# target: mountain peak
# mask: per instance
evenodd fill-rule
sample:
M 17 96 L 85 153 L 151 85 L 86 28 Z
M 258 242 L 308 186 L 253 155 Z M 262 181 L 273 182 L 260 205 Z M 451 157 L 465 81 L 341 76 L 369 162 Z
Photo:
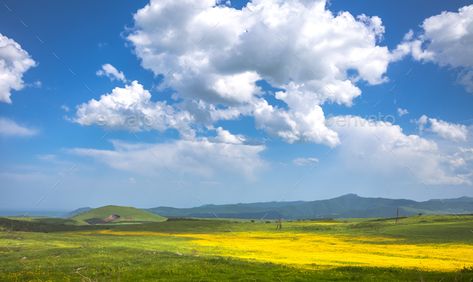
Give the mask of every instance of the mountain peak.
M 334 199 L 349 198 L 359 198 L 361 197 L 356 194 L 352 193 L 348 193 L 348 194 L 343 195 L 336 198 Z

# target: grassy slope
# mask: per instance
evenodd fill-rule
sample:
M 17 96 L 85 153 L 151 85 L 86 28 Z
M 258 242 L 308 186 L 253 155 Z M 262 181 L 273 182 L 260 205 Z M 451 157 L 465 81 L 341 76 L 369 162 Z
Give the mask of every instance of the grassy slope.
M 396 225 L 394 219 L 385 219 L 369 220 L 354 224 L 351 228 L 355 232 L 385 236 L 389 236 L 397 238 L 401 238 L 410 243 L 454 243 L 452 242 L 473 244 L 473 216 L 469 215 L 435 215 L 431 216 L 416 216 L 400 219 Z
M 93 230 L 99 228 L 128 231 L 154 231 L 170 233 L 207 233 L 237 231 L 274 231 L 275 223 L 222 221 L 212 220 L 182 220 L 137 225 L 83 226 L 65 226 L 77 231 L 62 232 L 64 225 L 49 225 L 49 233 L 27 232 L 0 232 L 0 281 L 50 280 L 55 281 L 73 281 L 90 280 L 109 281 L 113 280 L 130 281 L 144 280 L 153 281 L 159 280 L 192 281 L 233 281 L 237 280 L 274 281 L 345 281 L 349 280 L 368 281 L 473 281 L 473 273 L 471 269 L 458 272 L 444 273 L 391 268 L 349 267 L 313 270 L 304 270 L 280 265 L 209 256 L 195 251 L 189 241 L 183 238 L 168 237 L 158 238 L 142 236 L 116 236 L 95 234 Z M 414 244 L 421 244 L 425 242 L 442 243 L 460 242 L 473 244 L 473 216 L 423 216 L 403 219 L 396 224 L 392 219 L 385 220 L 369 219 L 326 222 L 335 224 L 319 225 L 314 222 L 283 222 L 283 231 L 289 235 L 295 232 L 326 234 L 385 235 L 403 239 Z M 56 228 L 61 232 L 52 232 Z
M 116 214 L 120 215 L 120 219 L 113 222 L 158 222 L 165 221 L 166 218 L 150 212 L 143 210 L 131 207 L 116 206 L 110 205 L 90 210 L 86 212 L 79 214 L 71 218 L 77 221 L 82 222 L 88 219 L 96 218 L 103 219 L 107 217 L 112 214 Z

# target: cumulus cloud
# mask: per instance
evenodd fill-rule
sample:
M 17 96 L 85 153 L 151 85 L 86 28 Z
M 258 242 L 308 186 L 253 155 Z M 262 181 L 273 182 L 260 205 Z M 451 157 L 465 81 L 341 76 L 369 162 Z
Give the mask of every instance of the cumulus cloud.
M 24 87 L 23 74 L 30 68 L 35 66 L 35 62 L 25 50 L 15 41 L 5 36 L 0 33 L 0 102 L 11 103 L 11 90 L 20 90 Z
M 134 30 L 128 37 L 144 67 L 164 77 L 163 87 L 171 87 L 195 115 L 203 115 L 201 108 L 215 108 L 212 118 L 206 117 L 206 121 L 217 119 L 235 119 L 242 115 L 254 116 L 258 127 L 289 142 L 304 141 L 320 143 L 335 146 L 339 142 L 337 134 L 326 126 L 322 104 L 329 102 L 350 106 L 361 93 L 355 82 L 363 80 L 370 84 L 378 84 L 386 81 L 385 73 L 392 58 L 388 49 L 377 44 L 385 31 L 380 18 L 361 15 L 356 17 L 345 11 L 336 15 L 327 10 L 325 0 L 303 1 L 253 0 L 240 10 L 222 5 L 216 5 L 215 0 L 195 1 L 157 1 L 153 0 L 134 15 Z M 274 96 L 288 107 L 277 107 L 264 98 L 257 84 L 261 79 L 281 90 Z
M 156 172 L 169 170 L 182 172 L 204 177 L 210 177 L 215 176 L 217 172 L 236 172 L 248 178 L 253 178 L 256 172 L 264 168 L 265 164 L 259 155 L 265 148 L 263 145 L 256 145 L 236 144 L 225 142 L 214 142 L 204 138 L 192 140 L 178 140 L 170 143 L 150 144 L 133 144 L 116 141 L 113 141 L 114 150 L 104 150 L 77 148 L 70 151 L 81 156 L 87 156 L 102 162 L 115 169 L 146 175 L 154 175 Z
M 452 160 L 457 159 L 456 154 L 460 151 L 452 152 L 440 146 L 435 142 L 416 135 L 406 135 L 399 126 L 388 122 L 367 120 L 357 116 L 339 116 L 329 119 L 330 126 L 339 133 L 342 143 L 339 149 L 340 157 L 344 160 L 340 163 L 350 163 L 355 167 L 371 173 L 386 172 L 390 175 L 402 174 L 414 176 L 416 180 L 424 184 L 437 185 L 460 185 L 471 184 L 471 176 L 464 172 L 472 168 L 471 162 L 467 168 L 467 163 L 452 165 Z
M 0 134 L 1 136 L 12 137 L 28 137 L 36 135 L 38 133 L 36 129 L 34 129 L 22 126 L 18 124 L 14 121 L 6 118 L 0 118 Z
M 164 131 L 170 128 L 176 129 L 185 139 L 194 138 L 195 132 L 191 127 L 192 117 L 188 112 L 179 110 L 170 105 L 165 102 L 155 102 L 151 101 L 151 95 L 149 91 L 143 88 L 141 84 L 134 80 L 132 83 L 122 88 L 118 87 L 114 88 L 111 93 L 103 94 L 98 101 L 93 99 L 78 106 L 74 121 L 82 125 L 97 125 L 113 129 L 123 129 L 131 131 L 150 130 Z
M 104 64 L 96 73 L 97 76 L 105 76 L 109 78 L 109 79 L 113 81 L 116 80 L 124 82 L 128 81 L 127 80 L 123 72 L 120 71 L 116 69 L 113 65 L 109 64 Z
M 422 61 L 428 61 L 433 62 L 441 66 L 459 68 L 460 72 L 458 81 L 465 86 L 466 90 L 473 93 L 473 82 L 472 78 L 473 66 L 473 48 L 471 48 L 473 41 L 473 5 L 461 7 L 457 12 L 445 12 L 425 19 L 421 25 L 422 29 L 421 33 L 417 36 L 411 31 L 406 35 L 403 42 L 399 45 L 394 53 L 397 58 L 400 58 L 407 54 L 411 54 L 414 59 Z
M 409 113 L 407 109 L 399 108 L 397 108 L 397 112 L 399 116 L 400 117 L 401 117 L 408 114 Z
M 231 144 L 242 144 L 246 141 L 245 140 L 244 136 L 240 135 L 235 135 L 226 130 L 221 127 L 216 128 L 217 136 L 215 137 L 215 141 L 220 142 Z
M 459 124 L 449 123 L 445 121 L 427 117 L 426 115 L 422 115 L 417 122 L 421 130 L 428 130 L 438 135 L 443 138 L 454 141 L 466 141 L 468 134 L 468 129 L 465 125 Z
M 316 164 L 320 161 L 317 158 L 313 157 L 306 157 L 304 158 L 300 157 L 302 158 L 297 158 L 293 160 L 293 164 L 297 165 L 298 166 L 304 166 Z
M 300 111 L 292 109 L 287 111 L 276 107 L 269 104 L 266 100 L 260 99 L 255 104 L 253 114 L 258 128 L 262 129 L 271 134 L 277 136 L 290 143 L 298 141 L 306 141 L 310 142 L 323 143 L 333 147 L 340 143 L 336 132 L 326 127 L 324 114 L 321 106 L 317 105 L 310 106 L 309 104 Z

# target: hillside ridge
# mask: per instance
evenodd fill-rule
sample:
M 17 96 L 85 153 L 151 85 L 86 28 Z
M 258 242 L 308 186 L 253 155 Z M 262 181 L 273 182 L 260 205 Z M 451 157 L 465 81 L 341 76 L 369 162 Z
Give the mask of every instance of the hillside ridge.
M 215 205 L 215 204 L 189 208 L 158 207 L 149 209 L 149 211 L 168 217 L 186 217 L 209 218 L 215 217 L 224 218 L 235 218 L 258 219 L 262 218 L 271 219 L 281 218 L 290 219 L 337 218 L 348 218 L 359 217 L 363 218 L 374 217 L 395 217 L 399 208 L 400 215 L 406 216 L 418 214 L 462 214 L 473 213 L 473 198 L 469 197 L 462 197 L 451 199 L 433 199 L 425 201 L 417 201 L 405 199 L 393 199 L 378 197 L 362 197 L 352 193 L 329 199 L 312 201 L 262 202 Z

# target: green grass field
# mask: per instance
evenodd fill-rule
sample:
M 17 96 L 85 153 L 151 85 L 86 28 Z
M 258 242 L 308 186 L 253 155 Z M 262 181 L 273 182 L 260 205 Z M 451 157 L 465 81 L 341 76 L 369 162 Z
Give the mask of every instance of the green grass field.
M 345 281 L 349 280 L 376 281 L 473 281 L 473 216 L 420 216 L 401 219 L 397 224 L 393 219 L 357 219 L 284 222 L 282 231 L 275 231 L 275 222 L 255 221 L 175 219 L 162 222 L 149 222 L 137 224 L 83 225 L 81 221 L 39 218 L 0 218 L 0 281 L 221 281 Z

